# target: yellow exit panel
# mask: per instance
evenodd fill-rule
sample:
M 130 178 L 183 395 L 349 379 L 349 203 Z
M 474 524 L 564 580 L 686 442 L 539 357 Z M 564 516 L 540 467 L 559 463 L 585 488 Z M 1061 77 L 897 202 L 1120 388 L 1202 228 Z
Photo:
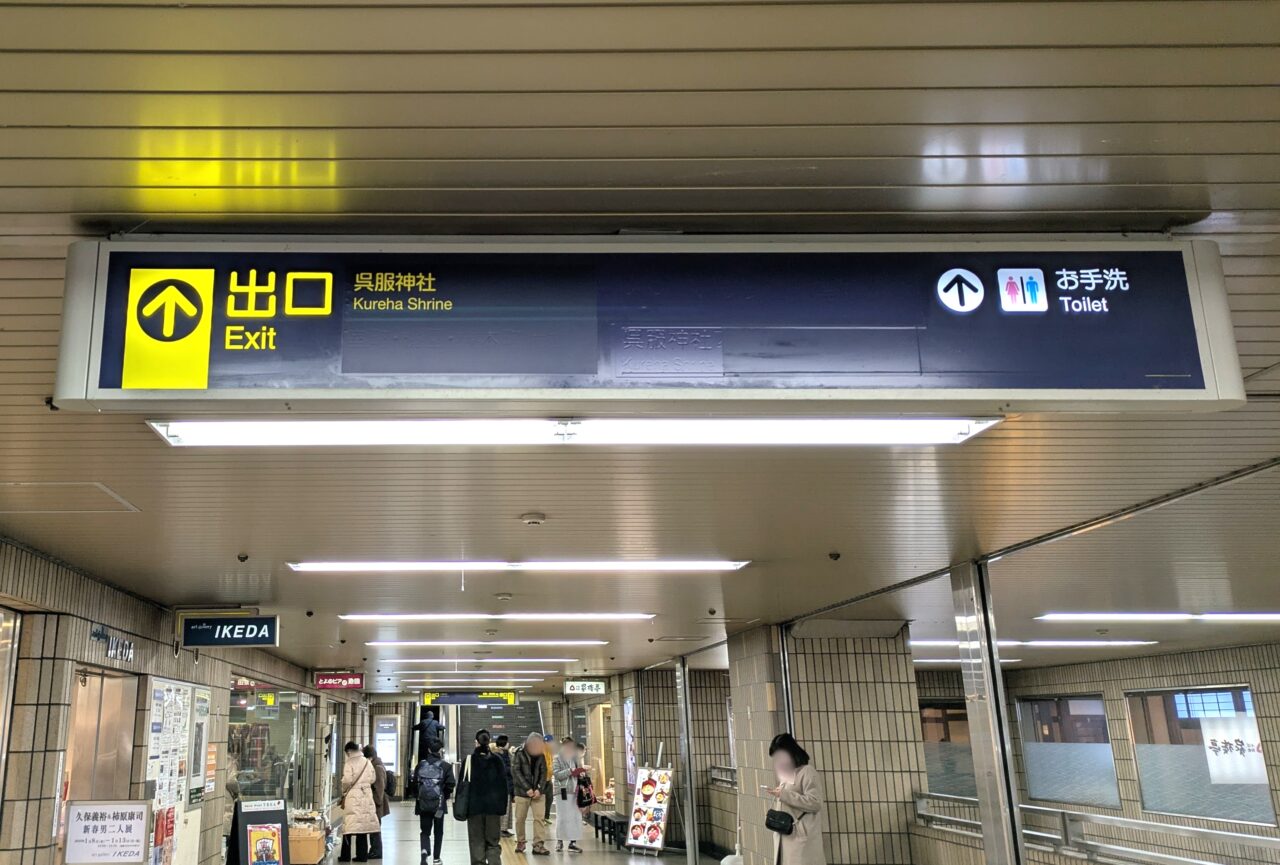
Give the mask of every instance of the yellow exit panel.
M 214 269 L 143 269 L 131 269 L 121 385 L 123 389 L 207 390 L 213 309 Z

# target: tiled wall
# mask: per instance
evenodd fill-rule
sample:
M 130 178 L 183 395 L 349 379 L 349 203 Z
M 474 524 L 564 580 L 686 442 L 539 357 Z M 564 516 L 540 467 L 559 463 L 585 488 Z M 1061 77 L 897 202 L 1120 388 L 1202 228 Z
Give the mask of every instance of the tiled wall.
M 173 651 L 174 618 L 171 613 L 24 548 L 0 539 L 0 602 L 26 609 L 21 625 L 8 763 L 0 810 L 0 865 L 53 865 L 57 857 L 52 832 L 55 804 L 66 746 L 73 687 L 77 687 L 76 669 L 86 664 L 144 676 L 157 676 L 209 687 L 212 694 L 210 742 L 218 749 L 219 763 L 214 792 L 201 805 L 200 865 L 219 864 L 226 808 L 225 775 L 229 689 L 233 676 L 241 675 L 295 687 L 307 685 L 307 671 L 258 650 L 212 650 L 200 653 Z M 131 663 L 106 658 L 106 644 L 88 636 L 95 622 L 136 644 Z M 134 732 L 133 795 L 140 796 L 145 768 L 145 745 L 139 715 Z M 144 702 L 147 680 L 139 682 L 139 700 Z M 316 776 L 328 769 L 319 759 Z
M 678 706 L 675 671 L 671 669 L 644 670 L 638 673 L 641 698 L 638 702 L 640 723 L 639 765 L 653 764 L 657 757 L 660 743 L 662 747 L 661 765 L 675 767 L 673 786 L 673 806 L 669 811 L 666 840 L 669 846 L 683 846 L 685 837 L 682 807 L 685 800 L 685 787 L 688 782 L 682 771 Z
M 914 821 L 914 793 L 925 788 L 925 768 L 915 676 L 906 627 L 894 638 L 788 639 L 796 737 L 809 752 L 824 781 L 826 842 L 829 862 L 862 865 L 909 865 L 911 861 L 910 827 Z
M 631 672 L 609 677 L 610 698 L 613 707 L 611 715 L 613 730 L 614 753 L 612 761 L 617 808 L 621 813 L 629 809 L 633 793 L 627 782 L 626 766 L 625 717 L 624 706 L 627 699 L 636 701 L 636 729 L 639 736 L 639 725 L 638 672 Z
M 732 760 L 728 718 L 730 688 L 728 672 L 723 670 L 691 670 L 689 676 L 696 799 L 698 804 L 699 834 L 702 849 L 712 855 L 721 857 L 733 851 L 737 824 L 737 791 L 735 787 L 711 782 L 711 766 L 732 766 Z
M 760 792 L 760 786 L 774 781 L 767 749 L 772 737 L 788 728 L 783 701 L 779 638 L 776 628 L 765 626 L 732 636 L 728 642 L 730 662 L 730 690 L 734 708 L 735 747 L 737 755 L 739 793 L 738 800 L 745 865 L 771 865 L 774 852 L 774 837 L 765 827 L 765 815 L 771 804 Z

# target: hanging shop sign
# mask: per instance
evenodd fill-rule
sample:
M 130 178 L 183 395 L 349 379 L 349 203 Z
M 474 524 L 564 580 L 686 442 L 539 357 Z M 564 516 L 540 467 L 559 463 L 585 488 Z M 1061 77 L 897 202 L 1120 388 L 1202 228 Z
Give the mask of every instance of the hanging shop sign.
M 323 690 L 364 690 L 364 674 L 349 672 L 316 672 L 315 677 L 315 688 Z
M 221 615 L 205 616 L 193 615 L 182 618 L 182 646 L 190 648 L 218 647 L 222 648 L 279 646 L 278 616 L 255 616 Z
M 603 695 L 607 693 L 607 687 L 605 681 L 566 680 L 564 684 L 564 695 Z
M 421 696 L 421 705 L 425 706 L 442 705 L 517 705 L 517 696 L 515 692 L 424 692 Z
M 55 403 L 60 408 L 133 411 L 218 404 L 266 410 L 307 407 L 351 408 L 442 399 L 595 399 L 812 399 L 950 408 L 965 404 L 1008 410 L 1063 407 L 1227 407 L 1243 403 L 1243 388 L 1216 245 L 1202 241 L 841 242 L 762 237 L 728 241 L 539 242 L 504 239 L 441 243 L 88 241 L 72 245 Z
M 672 803 L 673 787 L 673 769 L 667 768 L 640 767 L 638 771 L 638 778 L 629 823 L 627 845 L 647 850 L 660 851 L 664 848 L 669 811 Z
M 148 844 L 150 827 L 151 803 L 146 801 L 112 800 L 108 801 L 70 801 L 65 804 L 66 835 L 63 846 L 63 862 L 67 865 L 145 865 L 149 860 Z

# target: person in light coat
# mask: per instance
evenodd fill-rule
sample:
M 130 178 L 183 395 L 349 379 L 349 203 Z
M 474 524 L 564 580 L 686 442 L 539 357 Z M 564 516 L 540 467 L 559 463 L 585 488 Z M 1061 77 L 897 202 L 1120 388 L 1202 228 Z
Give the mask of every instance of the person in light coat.
M 569 736 L 560 742 L 560 749 L 554 759 L 552 772 L 556 819 L 557 852 L 562 852 L 566 841 L 570 852 L 579 853 L 584 852 L 578 843 L 582 838 L 582 820 L 577 801 L 579 777 L 586 771 L 579 760 L 575 741 Z
M 344 815 L 342 823 L 343 838 L 339 862 L 351 862 L 351 838 L 355 836 L 356 862 L 368 862 L 369 846 L 369 836 L 380 831 L 380 824 L 373 794 L 373 786 L 376 782 L 376 771 L 372 762 L 363 756 L 360 746 L 354 742 L 349 742 L 344 746 L 345 761 L 340 788 Z
M 822 823 L 824 797 L 821 776 L 811 764 L 809 755 L 789 733 L 781 733 L 772 740 L 769 751 L 778 779 L 778 785 L 768 792 L 777 799 L 776 808 L 789 814 L 794 820 L 794 828 L 790 835 L 777 834 L 775 838 L 775 865 L 826 865 Z

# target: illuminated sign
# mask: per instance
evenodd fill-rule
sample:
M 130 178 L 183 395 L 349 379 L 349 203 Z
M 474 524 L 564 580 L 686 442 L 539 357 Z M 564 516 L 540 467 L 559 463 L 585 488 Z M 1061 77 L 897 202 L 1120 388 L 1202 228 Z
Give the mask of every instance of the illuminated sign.
M 315 685 L 316 689 L 340 690 L 362 690 L 364 686 L 364 673 L 326 673 L 316 672 L 315 677 Z
M 517 699 L 515 692 L 422 692 L 421 701 L 422 706 L 445 705 L 516 705 Z
M 182 646 L 187 647 L 247 647 L 278 646 L 278 617 L 274 616 L 199 615 L 182 617 Z
M 607 693 L 606 683 L 603 681 L 598 681 L 566 680 L 564 684 L 564 694 L 569 695 L 603 695 Z
M 66 312 L 55 402 L 59 407 L 130 410 L 208 402 L 255 408 L 298 407 L 310 400 L 361 402 L 504 398 L 514 389 L 540 400 L 573 393 L 598 398 L 697 399 L 719 390 L 743 399 L 872 400 L 953 407 L 959 399 L 1018 408 L 1075 407 L 1094 403 L 1226 407 L 1244 399 L 1216 246 L 1209 242 L 902 242 L 866 244 L 760 238 L 748 241 L 612 242 L 287 243 L 85 242 L 73 245 L 68 265 Z

